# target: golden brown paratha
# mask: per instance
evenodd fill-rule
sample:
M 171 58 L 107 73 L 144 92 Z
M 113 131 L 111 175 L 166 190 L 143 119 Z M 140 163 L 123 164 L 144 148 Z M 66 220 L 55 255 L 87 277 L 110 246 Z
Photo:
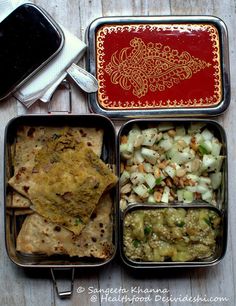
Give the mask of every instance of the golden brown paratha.
M 12 192 L 12 197 L 10 202 L 8 206 L 7 204 L 8 207 L 21 208 L 28 208 L 32 205 L 31 204 L 30 200 L 25 197 L 17 192 L 15 191 Z
M 101 157 L 102 152 L 103 140 L 103 130 L 98 128 L 90 128 L 83 127 L 79 128 L 72 128 L 79 132 L 84 143 L 93 150 L 94 153 L 98 155 L 97 156 Z
M 47 127 L 39 126 L 35 127 L 27 126 L 20 126 L 17 131 L 15 146 L 12 147 L 13 164 L 16 172 L 22 165 L 31 160 L 37 151 L 43 146 L 46 141 L 59 137 L 65 134 L 69 135 L 73 138 L 82 138 L 85 144 L 91 148 L 99 157 L 101 156 L 103 140 L 103 130 L 95 128 L 73 127 Z
M 66 254 L 71 256 L 88 257 L 92 257 L 104 259 L 109 258 L 113 252 L 112 235 L 112 222 L 111 218 L 112 202 L 110 195 L 106 193 L 101 199 L 89 222 L 78 237 L 70 231 L 53 223 L 48 221 L 36 213 L 26 218 L 17 239 L 17 251 L 28 254 L 44 254 L 48 255 L 59 254 Z
M 21 216 L 30 215 L 34 213 L 34 211 L 32 209 L 28 208 L 21 208 L 19 209 L 15 209 L 14 211 L 14 215 L 17 216 Z
M 13 177 L 10 179 L 9 184 L 16 190 L 28 198 L 32 202 L 34 210 L 47 219 L 64 226 L 78 235 L 84 226 L 88 222 L 90 217 L 103 193 L 116 184 L 117 178 L 97 155 L 86 145 L 80 139 L 71 137 L 68 133 L 63 135 L 44 142 L 44 146 L 39 149 L 35 154 L 32 160 L 26 162 L 24 166 L 20 167 Z

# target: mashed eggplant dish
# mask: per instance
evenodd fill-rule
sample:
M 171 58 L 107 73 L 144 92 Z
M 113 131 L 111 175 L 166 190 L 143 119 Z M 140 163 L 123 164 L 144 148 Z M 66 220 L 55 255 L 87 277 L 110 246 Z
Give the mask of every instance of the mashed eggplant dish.
M 169 261 L 183 262 L 190 261 L 195 261 L 210 257 L 215 253 L 217 242 L 217 238 L 220 234 L 221 222 L 220 216 L 213 210 L 205 208 L 157 208 L 155 209 L 140 209 L 127 213 L 124 220 L 124 225 L 123 242 L 125 255 L 130 259 L 136 261 L 158 262 Z

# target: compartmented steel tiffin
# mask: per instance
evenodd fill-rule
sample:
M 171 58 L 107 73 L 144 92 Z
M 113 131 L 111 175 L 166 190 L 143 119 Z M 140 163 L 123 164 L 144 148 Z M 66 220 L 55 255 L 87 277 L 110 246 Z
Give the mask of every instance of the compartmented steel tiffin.
M 105 264 L 114 258 L 116 249 L 119 244 L 120 255 L 125 265 L 134 268 L 206 267 L 218 263 L 224 256 L 227 245 L 228 194 L 227 143 L 225 132 L 217 122 L 206 119 L 190 119 L 186 117 L 219 115 L 228 108 L 230 100 L 229 67 L 227 32 L 226 27 L 220 19 L 210 16 L 156 16 L 151 17 L 118 17 L 100 18 L 91 23 L 88 29 L 87 34 L 89 48 L 87 62 L 88 69 L 98 80 L 99 87 L 98 92 L 88 95 L 90 110 L 115 119 L 136 118 L 123 124 L 117 138 L 114 127 L 110 120 L 100 115 L 42 115 L 22 116 L 12 119 L 7 126 L 5 136 L 5 171 L 4 175 L 5 193 L 5 233 L 7 253 L 12 261 L 21 267 L 37 267 L 62 268 L 96 267 Z M 121 166 L 120 145 L 122 136 L 127 134 L 133 125 L 143 128 L 167 122 L 176 125 L 186 126 L 192 123 L 204 123 L 222 143 L 221 154 L 224 158 L 221 169 L 222 175 L 221 183 L 215 192 L 215 201 L 214 205 L 201 200 L 189 202 L 184 204 L 177 201 L 166 203 L 159 202 L 151 204 L 147 201 L 133 201 L 126 207 L 121 208 L 118 204 L 121 199 L 121 187 L 119 183 L 112 193 L 114 202 L 113 213 L 113 234 L 114 252 L 108 260 L 73 258 L 66 256 L 59 256 L 23 255 L 16 251 L 16 237 L 22 224 L 23 218 L 17 214 L 17 209 L 7 207 L 10 200 L 8 196 L 11 192 L 7 182 L 12 173 L 11 146 L 15 140 L 16 129 L 19 125 L 48 126 L 102 127 L 104 131 L 104 142 L 102 154 L 102 160 L 115 168 L 120 179 L 121 173 Z M 124 219 L 131 213 L 141 209 L 147 211 L 152 209 L 157 211 L 164 208 L 175 208 L 194 209 L 207 208 L 221 217 L 220 234 L 216 241 L 216 252 L 208 257 L 199 260 L 173 261 L 169 260 L 159 261 L 134 260 L 127 257 L 124 248 Z M 158 117 L 169 117 L 166 119 L 153 119 Z M 71 291 L 60 295 L 69 295 Z M 181 116 L 185 118 L 173 119 Z M 52 274 L 54 282 L 56 277 Z
M 52 274 L 55 268 L 95 267 L 101 266 L 109 262 L 115 256 L 117 244 L 117 223 L 118 221 L 116 217 L 117 213 L 116 200 L 117 193 L 115 189 L 111 190 L 111 195 L 113 200 L 112 215 L 112 227 L 113 231 L 112 236 L 113 247 L 114 246 L 112 254 L 106 259 L 70 257 L 66 255 L 57 255 L 49 256 L 43 255 L 23 254 L 17 251 L 16 250 L 16 238 L 26 216 L 19 214 L 20 208 L 15 208 L 11 207 L 11 196 L 12 190 L 8 185 L 8 181 L 12 174 L 13 169 L 12 158 L 12 147 L 16 139 L 16 130 L 21 126 L 28 126 L 35 127 L 39 126 L 56 127 L 68 126 L 73 127 L 96 128 L 103 129 L 104 133 L 103 140 L 101 159 L 111 167 L 115 173 L 116 157 L 116 136 L 113 124 L 109 119 L 99 115 L 91 115 L 87 114 L 85 115 L 36 115 L 20 116 L 12 119 L 7 125 L 5 133 L 5 155 L 4 159 L 5 165 L 4 175 L 5 195 L 5 236 L 6 248 L 9 258 L 16 264 L 22 267 L 38 267 L 51 268 Z M 62 293 L 62 295 L 70 295 L 71 291 L 66 293 Z M 55 282 L 55 277 L 53 273 L 53 278 Z
M 167 204 L 165 203 L 149 203 L 145 201 L 141 202 L 135 202 L 131 200 L 125 208 L 121 204 L 121 182 L 119 188 L 120 212 L 120 234 L 119 238 L 120 252 L 121 257 L 124 263 L 130 267 L 135 268 L 152 268 L 175 267 L 188 267 L 209 266 L 218 263 L 223 257 L 226 251 L 227 245 L 227 234 L 228 202 L 227 151 L 226 135 L 222 127 L 217 122 L 209 120 L 203 120 L 197 119 L 193 120 L 189 119 L 182 120 L 178 119 L 137 119 L 126 122 L 120 130 L 118 138 L 118 173 L 121 178 L 121 162 L 122 162 L 120 146 L 123 136 L 128 134 L 128 133 L 134 125 L 142 130 L 149 127 L 155 128 L 160 123 L 164 124 L 168 122 L 172 123 L 176 126 L 181 125 L 187 126 L 191 123 L 204 123 L 208 129 L 212 131 L 222 144 L 222 150 L 221 154 L 225 157 L 222 167 L 222 179 L 220 187 L 217 191 L 216 202 L 214 205 L 198 199 L 188 203 L 180 203 L 176 200 Z M 220 232 L 219 236 L 216 240 L 216 248 L 214 254 L 209 257 L 192 261 L 173 261 L 168 259 L 163 261 L 153 260 L 139 260 L 131 259 L 125 254 L 124 235 L 125 220 L 126 216 L 135 211 L 160 210 L 165 208 L 171 209 L 174 208 L 180 208 L 188 211 L 188 209 L 197 210 L 203 208 L 215 211 L 220 216 L 221 220 Z M 136 239 L 129 243 L 137 243 Z M 139 227 L 137 222 L 135 226 Z

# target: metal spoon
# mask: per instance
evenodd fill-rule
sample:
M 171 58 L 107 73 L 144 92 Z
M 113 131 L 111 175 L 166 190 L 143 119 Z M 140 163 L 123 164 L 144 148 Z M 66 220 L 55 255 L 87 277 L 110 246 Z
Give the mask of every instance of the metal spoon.
M 96 78 L 90 73 L 73 63 L 66 71 L 79 87 L 83 90 L 88 93 L 96 92 L 98 89 L 98 82 Z

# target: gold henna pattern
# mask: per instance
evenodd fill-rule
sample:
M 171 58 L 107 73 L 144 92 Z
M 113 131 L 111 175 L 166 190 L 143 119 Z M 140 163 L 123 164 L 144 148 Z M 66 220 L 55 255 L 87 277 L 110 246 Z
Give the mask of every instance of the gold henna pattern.
M 151 42 L 146 45 L 142 39 L 134 37 L 130 42 L 131 47 L 123 48 L 119 53 L 115 52 L 111 57 L 110 63 L 106 66 L 105 70 L 110 76 L 111 82 L 114 84 L 118 84 L 125 90 L 130 90 L 132 87 L 132 92 L 136 97 L 140 98 L 146 95 L 150 89 L 152 92 L 159 91 L 164 91 L 178 84 L 183 80 L 190 79 L 192 75 L 207 67 L 211 67 L 211 64 L 192 56 L 187 52 L 185 51 L 179 54 L 178 50 L 172 49 L 168 46 L 165 46 L 160 43 L 153 43 Z
M 207 107 L 219 104 L 222 98 L 222 88 L 220 58 L 219 36 L 218 31 L 213 25 L 205 24 L 189 24 L 181 25 L 153 24 L 149 25 L 141 24 L 135 25 L 108 25 L 101 28 L 97 33 L 96 43 L 97 51 L 97 75 L 99 84 L 98 101 L 102 107 L 110 109 L 148 109 L 152 108 L 197 107 Z M 104 59 L 105 54 L 104 47 L 104 40 L 106 36 L 112 33 L 122 33 L 135 31 L 140 32 L 148 30 L 158 32 L 168 30 L 176 30 L 177 27 L 180 32 L 185 31 L 200 30 L 208 32 L 212 46 L 212 64 L 200 59 L 194 57 L 185 51 L 181 53 L 177 50 L 171 48 L 162 44 L 150 42 L 145 44 L 142 39 L 135 37 L 130 41 L 130 46 L 117 51 L 112 55 L 109 64 Z M 178 84 L 182 81 L 190 78 L 196 73 L 213 65 L 214 71 L 214 90 L 212 95 L 195 99 L 166 100 L 156 99 L 151 101 L 146 99 L 139 100 L 141 97 L 145 97 L 149 90 L 153 92 L 161 92 Z M 109 98 L 106 91 L 106 82 L 105 75 L 109 75 L 110 79 L 113 84 L 118 84 L 125 90 L 130 90 L 136 98 L 128 101 L 121 101 Z

